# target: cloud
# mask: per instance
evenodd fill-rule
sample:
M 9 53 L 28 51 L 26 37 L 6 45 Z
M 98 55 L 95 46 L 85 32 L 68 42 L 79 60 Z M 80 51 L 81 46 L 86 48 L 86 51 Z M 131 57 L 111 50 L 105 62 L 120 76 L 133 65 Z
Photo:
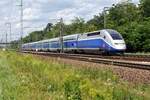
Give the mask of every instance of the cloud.
M 24 36 L 28 35 L 29 32 L 39 29 L 43 29 L 46 25 L 47 23 L 52 22 L 56 22 L 56 20 L 51 20 L 54 19 L 58 19 L 62 17 L 66 23 L 70 23 L 73 18 L 74 20 L 74 17 L 81 17 L 88 21 L 90 19 L 94 16 L 92 15 L 97 15 L 98 13 L 102 11 L 103 7 L 109 7 L 113 4 L 115 4 L 119 2 L 121 0 L 23 0 L 23 12 L 24 27 L 31 27 L 29 28 L 25 28 L 24 31 Z M 0 31 L 1 36 L 3 33 L 5 37 L 5 35 L 4 31 L 8 31 L 8 30 L 7 26 L 5 29 L 5 23 L 7 22 L 11 22 L 12 24 L 12 32 L 14 39 L 18 39 L 16 38 L 20 36 L 17 35 L 20 34 L 20 7 L 16 5 L 18 5 L 20 4 L 20 0 L 1 0 L 0 3 L 0 14 L 1 12 L 0 21 L 1 19 L 0 26 L 1 26 Z M 136 4 L 140 1 L 138 0 L 131 0 Z M 2 37 L 0 36 L 0 41 Z

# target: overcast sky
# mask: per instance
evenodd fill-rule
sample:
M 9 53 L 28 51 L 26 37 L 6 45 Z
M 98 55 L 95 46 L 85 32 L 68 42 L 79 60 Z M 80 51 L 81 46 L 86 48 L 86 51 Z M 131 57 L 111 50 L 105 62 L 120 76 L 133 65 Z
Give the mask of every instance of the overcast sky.
M 63 18 L 65 23 L 69 23 L 75 17 L 81 17 L 88 21 L 90 19 L 94 16 L 92 15 L 96 15 L 102 11 L 103 7 L 109 7 L 113 4 L 115 4 L 122 0 L 23 0 L 23 8 L 24 18 L 23 16 L 24 22 L 24 31 L 24 36 L 25 36 L 30 32 L 36 30 L 40 30 L 45 27 L 48 22 L 56 23 L 56 20 L 51 20 L 54 19 L 58 19 L 62 17 Z M 20 7 L 17 5 L 20 5 L 20 1 L 22 0 L 1 0 L 0 3 L 0 41 L 5 41 L 6 37 L 6 32 L 9 33 L 9 25 L 5 25 L 5 23 L 10 22 L 12 23 L 12 34 L 11 38 L 16 39 L 19 37 L 20 29 Z M 135 3 L 138 4 L 139 0 L 131 0 Z M 10 36 L 8 36 L 8 39 L 10 39 Z M 5 28 L 3 27 L 8 26 Z

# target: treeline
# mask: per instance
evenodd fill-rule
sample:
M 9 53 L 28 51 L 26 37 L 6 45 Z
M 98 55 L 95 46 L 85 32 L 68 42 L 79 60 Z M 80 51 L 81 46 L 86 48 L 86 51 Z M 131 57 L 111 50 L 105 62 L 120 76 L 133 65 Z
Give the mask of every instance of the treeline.
M 130 2 L 123 3 L 119 4 L 113 5 L 109 9 L 107 13 L 103 12 L 98 15 L 96 15 L 90 20 L 86 22 L 83 18 L 80 18 L 76 17 L 73 21 L 72 19 L 72 23 L 68 25 L 64 24 L 63 25 L 63 34 L 65 35 L 93 31 L 104 29 L 104 15 L 106 19 L 106 28 L 114 29 L 120 32 L 124 38 L 126 42 L 127 46 L 127 51 L 130 52 L 149 52 L 150 50 L 150 0 L 141 0 L 139 5 L 136 5 Z M 23 38 L 23 42 L 25 43 L 30 42 L 57 37 L 59 36 L 60 28 L 60 23 L 53 25 L 50 22 L 45 29 L 41 31 L 37 31 L 30 33 L 28 37 Z

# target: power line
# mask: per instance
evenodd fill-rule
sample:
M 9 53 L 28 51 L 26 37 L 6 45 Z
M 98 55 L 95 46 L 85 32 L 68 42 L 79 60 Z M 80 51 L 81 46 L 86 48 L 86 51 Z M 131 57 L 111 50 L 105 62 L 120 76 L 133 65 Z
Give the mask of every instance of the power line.
M 105 7 L 103 8 L 104 16 L 104 28 L 107 28 L 107 20 L 106 15 L 107 17 L 107 11 L 108 11 L 110 7 Z
M 21 31 L 20 29 L 20 35 L 19 48 L 21 49 L 22 42 L 23 32 L 23 0 L 21 0 L 20 3 L 21 4 L 17 6 L 20 6 L 20 27 Z
M 11 42 L 11 24 L 12 23 L 8 22 L 6 24 L 5 22 L 6 28 L 8 24 L 9 26 L 9 40 L 10 38 L 9 42 Z
M 21 6 L 20 4 L 21 10 L 21 17 L 20 15 L 21 19 L 20 17 L 21 25 L 21 39 L 20 37 L 21 41 L 20 39 L 21 43 L 22 43 L 23 29 L 23 0 L 21 0 Z M 21 44 L 20 43 L 20 45 L 21 45 Z
M 61 53 L 65 52 L 64 51 L 63 38 L 63 18 L 61 18 L 60 21 L 60 39 L 61 49 Z
M 64 34 L 63 33 L 63 18 L 59 18 L 61 19 L 49 19 L 52 20 L 57 20 L 55 21 L 59 20 L 60 22 L 59 21 L 60 25 L 60 31 L 59 34 L 60 32 L 59 36 L 60 46 L 60 52 L 63 53 L 64 53 L 64 46 L 63 42 L 64 44 L 63 38 Z

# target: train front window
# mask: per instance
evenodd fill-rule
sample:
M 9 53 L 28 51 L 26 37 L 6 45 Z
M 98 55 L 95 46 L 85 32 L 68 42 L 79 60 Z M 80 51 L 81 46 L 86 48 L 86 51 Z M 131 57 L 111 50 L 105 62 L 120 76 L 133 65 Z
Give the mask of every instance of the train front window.
M 122 38 L 120 34 L 116 31 L 112 30 L 107 30 L 107 31 L 111 36 L 113 40 L 122 40 Z

